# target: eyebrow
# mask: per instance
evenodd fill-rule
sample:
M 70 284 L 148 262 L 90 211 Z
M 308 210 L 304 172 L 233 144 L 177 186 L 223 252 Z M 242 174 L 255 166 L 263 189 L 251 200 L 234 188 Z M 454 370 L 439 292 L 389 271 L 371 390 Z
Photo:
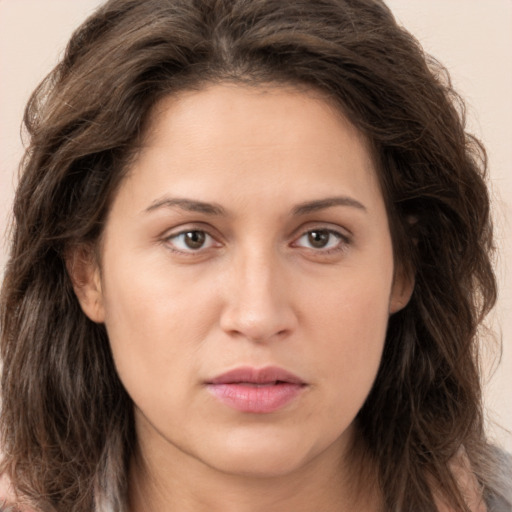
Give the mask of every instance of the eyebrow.
M 186 211 L 218 216 L 226 214 L 224 208 L 217 204 L 182 198 L 163 198 L 153 202 L 145 211 L 147 213 L 163 207 L 168 208 L 177 207 Z
M 226 215 L 226 210 L 218 204 L 183 198 L 165 198 L 155 200 L 149 207 L 145 209 L 145 214 L 160 208 L 172 208 L 177 207 L 186 211 L 207 214 L 205 215 L 219 216 Z M 295 216 L 301 216 L 316 212 L 325 209 L 337 206 L 346 206 L 358 209 L 365 212 L 367 211 L 366 207 L 361 203 L 355 199 L 348 196 L 337 196 L 305 202 L 298 205 L 293 208 L 292 213 Z
M 298 205 L 293 209 L 293 215 L 298 216 L 304 215 L 336 206 L 346 206 L 358 209 L 367 213 L 366 207 L 361 203 L 355 199 L 348 196 L 336 196 L 333 197 L 305 202 Z

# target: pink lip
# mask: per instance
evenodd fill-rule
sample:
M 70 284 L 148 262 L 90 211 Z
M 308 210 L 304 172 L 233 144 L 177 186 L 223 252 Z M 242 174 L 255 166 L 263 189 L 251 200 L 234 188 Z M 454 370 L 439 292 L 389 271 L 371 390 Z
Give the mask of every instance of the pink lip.
M 306 385 L 299 377 L 278 367 L 267 367 L 260 369 L 248 367 L 241 367 L 225 373 L 214 378 L 206 383 L 207 389 L 224 404 L 242 412 L 255 413 L 269 413 L 279 410 L 297 398 Z

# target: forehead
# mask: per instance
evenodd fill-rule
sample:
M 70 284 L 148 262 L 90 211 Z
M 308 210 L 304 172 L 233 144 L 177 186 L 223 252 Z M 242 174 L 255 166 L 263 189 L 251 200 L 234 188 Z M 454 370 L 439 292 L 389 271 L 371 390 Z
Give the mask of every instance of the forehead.
M 280 201 L 291 197 L 299 202 L 333 195 L 332 187 L 340 187 L 339 192 L 358 196 L 372 202 L 371 194 L 381 196 L 373 163 L 366 139 L 330 101 L 317 91 L 280 86 L 245 86 L 230 84 L 216 84 L 198 90 L 182 92 L 165 98 L 156 104 L 149 116 L 143 144 L 131 168 L 131 179 L 141 183 L 146 181 L 146 188 L 155 196 L 160 188 L 164 193 L 171 187 L 174 193 L 193 195 L 195 199 L 212 200 L 201 195 L 225 195 L 250 192 L 253 198 L 259 194 L 264 199 Z
M 242 144 L 254 142 L 268 142 L 272 144 L 288 141 L 294 143 L 300 137 L 323 143 L 328 142 L 330 132 L 335 137 L 339 134 L 337 128 L 341 129 L 367 149 L 369 149 L 366 139 L 347 118 L 335 101 L 318 89 L 283 84 L 267 85 L 244 85 L 233 83 L 209 84 L 198 90 L 187 90 L 162 98 L 151 110 L 146 128 L 144 141 L 146 145 L 158 144 L 159 137 L 166 137 L 168 133 L 181 131 L 184 137 L 198 140 L 198 136 L 204 135 L 213 143 L 222 142 L 222 137 L 229 136 Z M 269 130 L 261 131 L 262 123 L 267 123 Z M 323 130 L 318 130 L 319 124 L 323 124 Z M 207 132 L 208 127 L 212 127 L 213 131 Z

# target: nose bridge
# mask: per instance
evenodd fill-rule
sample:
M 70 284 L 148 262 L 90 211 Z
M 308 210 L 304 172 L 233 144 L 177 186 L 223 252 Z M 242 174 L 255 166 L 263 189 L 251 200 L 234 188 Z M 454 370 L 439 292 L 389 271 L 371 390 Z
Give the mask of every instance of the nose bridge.
M 230 269 L 225 309 L 221 321 L 223 329 L 232 334 L 236 334 L 254 340 L 263 341 L 292 330 L 294 323 L 294 316 L 285 282 L 285 278 L 278 254 L 270 248 L 256 248 L 252 246 L 237 253 Z

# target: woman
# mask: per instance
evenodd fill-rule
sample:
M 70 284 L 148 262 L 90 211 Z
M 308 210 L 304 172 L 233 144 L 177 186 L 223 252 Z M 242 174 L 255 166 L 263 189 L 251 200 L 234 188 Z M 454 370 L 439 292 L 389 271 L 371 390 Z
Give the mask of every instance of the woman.
M 109 0 L 72 37 L 63 60 L 33 95 L 24 117 L 31 139 L 16 197 L 14 239 L 2 293 L 2 465 L 8 506 L 55 511 L 232 510 L 507 511 L 506 490 L 496 452 L 487 444 L 483 429 L 477 354 L 477 326 L 495 302 L 496 286 L 489 258 L 492 241 L 483 147 L 465 131 L 459 101 L 441 67 L 429 58 L 380 1 Z

